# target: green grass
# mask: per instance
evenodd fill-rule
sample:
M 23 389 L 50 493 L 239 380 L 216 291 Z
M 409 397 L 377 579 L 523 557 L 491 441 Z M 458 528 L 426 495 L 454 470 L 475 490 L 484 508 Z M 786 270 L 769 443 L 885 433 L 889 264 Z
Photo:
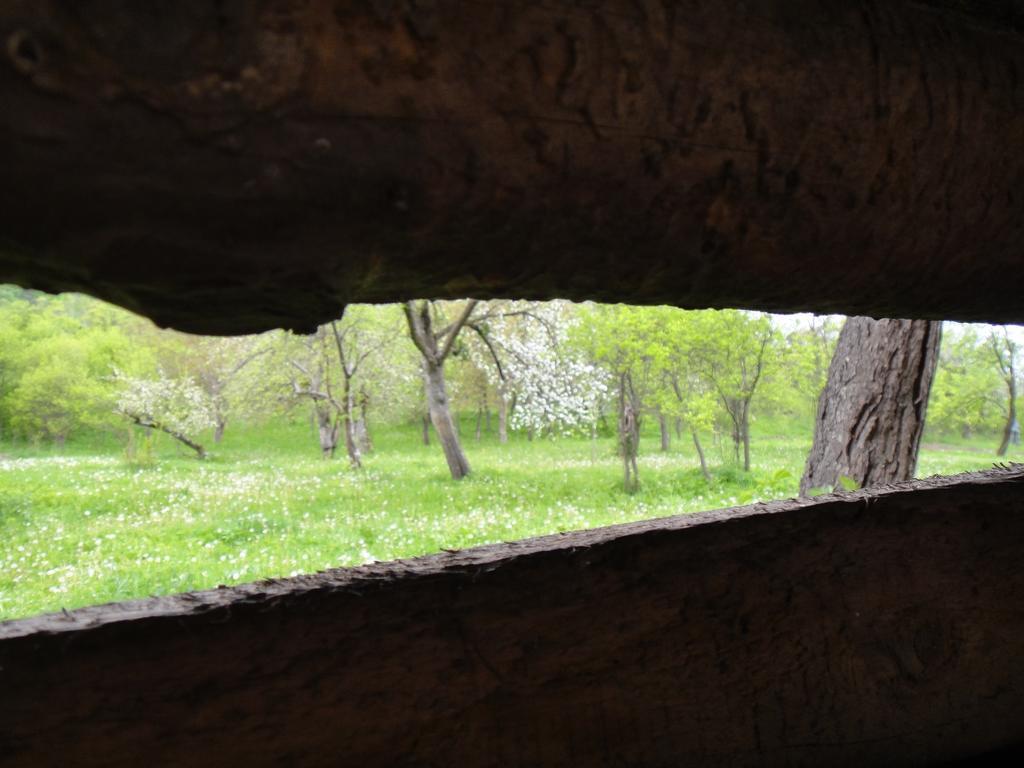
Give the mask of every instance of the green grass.
M 645 436 L 640 464 L 641 490 L 631 497 L 621 491 L 621 470 L 611 437 L 527 441 L 519 435 L 503 446 L 492 437 L 474 441 L 468 420 L 462 428 L 474 475 L 459 483 L 450 480 L 438 445 L 422 446 L 415 426 L 376 429 L 376 451 L 367 457 L 363 471 L 348 470 L 346 460 L 322 461 L 307 422 L 232 429 L 206 462 L 199 462 L 168 439 L 157 440 L 151 466 L 130 466 L 113 436 L 98 435 L 62 448 L 0 444 L 0 620 L 111 601 L 232 584 L 551 533 L 794 496 L 811 435 L 798 424 L 764 421 L 755 424 L 752 472 L 746 474 L 732 465 L 727 443 L 705 436 L 714 481 L 705 483 L 689 440 L 678 441 L 667 454 L 658 453 L 656 435 Z M 993 463 L 993 440 L 940 446 L 930 437 L 920 459 L 920 476 L 987 467 Z

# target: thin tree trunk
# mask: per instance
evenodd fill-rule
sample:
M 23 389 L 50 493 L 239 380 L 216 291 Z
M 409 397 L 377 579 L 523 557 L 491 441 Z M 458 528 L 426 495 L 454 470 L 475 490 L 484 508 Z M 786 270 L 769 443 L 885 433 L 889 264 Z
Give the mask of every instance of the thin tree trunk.
M 358 421 L 357 442 L 364 453 L 372 453 L 374 449 L 372 437 L 369 431 L 368 422 L 368 396 L 362 390 L 360 400 L 360 416 Z
M 638 489 L 639 485 L 637 460 L 639 433 L 635 393 L 633 392 L 631 378 L 628 373 L 621 373 L 620 377 L 619 396 L 619 447 L 623 462 L 624 478 L 624 490 L 628 493 L 633 493 Z
M 354 429 L 354 400 L 351 388 L 351 378 L 346 375 L 344 379 L 344 411 L 342 415 L 346 448 L 351 467 L 357 469 L 362 468 L 360 452 Z
M 480 441 L 482 437 L 483 414 L 483 410 L 481 407 L 477 412 L 476 418 L 475 431 L 475 440 Z
M 702 473 L 707 482 L 711 482 L 712 478 L 707 466 L 704 452 L 696 430 L 692 428 L 691 433 L 692 437 L 699 460 Z
M 819 399 L 814 441 L 800 486 L 802 495 L 816 488 L 834 489 L 843 485 L 842 479 L 847 478 L 859 487 L 909 480 L 914 475 L 930 389 L 936 368 L 941 335 L 941 322 L 918 320 L 873 320 L 862 316 L 847 320 L 840 334 L 829 370 L 827 384 Z
M 214 435 L 214 440 L 215 444 L 220 444 L 223 438 L 226 427 L 226 417 L 222 416 L 217 416 L 216 421 Z
M 725 407 L 731 422 L 731 437 L 735 463 L 740 464 L 741 429 L 739 411 L 739 402 L 734 398 L 723 398 Z
M 505 393 L 499 391 L 498 398 L 498 434 L 499 442 L 503 444 L 508 442 L 508 401 Z
M 682 436 L 683 422 L 682 418 L 676 417 L 674 421 L 674 424 L 676 436 L 677 439 L 681 439 Z
M 470 474 L 470 467 L 462 448 L 450 410 L 442 366 L 432 364 L 428 361 L 424 361 L 424 377 L 426 394 L 430 412 L 430 418 L 441 445 L 453 479 L 460 479 Z
M 1008 415 L 1001 443 L 996 455 L 1001 457 L 1006 455 L 1013 433 L 1013 426 L 1017 421 L 1016 398 L 1016 390 L 1015 381 L 1012 377 L 1007 383 L 1008 387 L 1009 399 Z
M 429 410 L 423 414 L 421 419 L 422 427 L 422 441 L 425 446 L 430 446 L 430 419 Z
M 487 434 L 490 434 L 492 429 L 492 413 L 489 407 L 489 405 L 485 404 L 485 430 Z
M 746 399 L 742 401 L 741 410 L 741 420 L 740 425 L 744 456 L 744 471 L 749 472 L 751 468 L 750 457 L 750 440 L 749 417 L 749 410 L 750 400 Z
M 457 425 L 453 420 L 445 385 L 444 364 L 460 331 L 469 320 L 478 301 L 472 299 L 466 303 L 457 319 L 444 329 L 435 334 L 432 325 L 431 306 L 429 302 L 407 302 L 403 307 L 412 340 L 421 353 L 425 392 L 430 417 L 440 442 L 453 479 L 458 480 L 470 474 L 470 467 L 461 445 Z
M 660 450 L 663 452 L 668 452 L 670 448 L 670 431 L 667 417 L 659 411 L 657 415 L 660 431 Z

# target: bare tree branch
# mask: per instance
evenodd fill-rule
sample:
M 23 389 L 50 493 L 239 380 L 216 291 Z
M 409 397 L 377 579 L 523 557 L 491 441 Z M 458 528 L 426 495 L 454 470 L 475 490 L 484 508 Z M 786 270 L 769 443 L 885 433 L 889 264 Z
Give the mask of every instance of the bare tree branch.
M 463 327 L 468 321 L 480 301 L 471 298 L 467 303 L 459 317 L 446 331 L 447 337 L 443 346 L 438 355 L 439 361 L 444 361 L 448 356 L 453 346 L 455 340 Z M 445 334 L 441 334 L 438 338 L 444 338 Z
M 507 381 L 505 374 L 495 348 L 488 337 L 478 325 L 474 323 L 469 323 L 468 327 L 475 331 L 484 343 L 491 355 L 496 367 L 497 372 L 501 381 L 503 382 Z

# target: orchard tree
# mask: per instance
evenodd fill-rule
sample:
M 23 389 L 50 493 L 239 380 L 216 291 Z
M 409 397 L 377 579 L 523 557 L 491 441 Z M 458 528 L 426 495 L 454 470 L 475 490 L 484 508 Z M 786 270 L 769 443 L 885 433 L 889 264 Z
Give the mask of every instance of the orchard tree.
M 928 406 L 928 422 L 929 428 L 969 438 L 976 432 L 996 432 L 1007 423 L 1005 410 L 1007 385 L 1002 378 L 994 357 L 990 333 L 977 326 L 945 323 L 938 364 Z
M 705 341 L 702 312 L 681 310 L 669 307 L 647 308 L 654 325 L 649 353 L 659 385 L 653 389 L 650 396 L 659 419 L 662 436 L 662 448 L 667 450 L 667 423 L 670 418 L 675 424 L 677 438 L 685 430 L 689 431 L 704 478 L 710 482 L 711 478 L 699 432 L 712 428 L 716 412 L 716 397 L 710 382 L 701 373 Z
M 942 324 L 936 321 L 916 320 L 875 320 L 864 316 L 847 319 L 840 334 L 829 370 L 827 385 L 820 396 L 813 444 L 800 485 L 801 494 L 806 494 L 817 488 L 863 487 L 913 478 L 932 383 L 939 357 Z
M 446 385 L 444 367 L 462 330 L 470 320 L 480 304 L 477 300 L 469 300 L 457 306 L 453 320 L 448 320 L 443 306 L 438 302 L 423 300 L 406 302 L 403 307 L 411 340 L 420 354 L 424 388 L 429 416 L 442 447 L 452 478 L 458 480 L 470 474 L 470 466 L 464 452 L 451 414 L 450 403 Z
M 1006 388 L 1006 419 L 1000 444 L 997 450 L 997 456 L 1005 456 L 1015 430 L 1018 437 L 1020 428 L 1017 418 L 1016 401 L 1018 381 L 1021 372 L 1018 356 L 1019 344 L 1011 338 L 1008 328 L 1004 325 L 999 331 L 993 330 L 989 336 L 989 344 L 1001 378 Z
M 327 326 L 320 326 L 313 334 L 306 336 L 287 335 L 282 341 L 286 346 L 285 356 L 291 372 L 290 381 L 292 392 L 296 398 L 309 400 L 312 405 L 312 412 L 322 458 L 333 458 L 337 447 L 340 430 L 339 416 L 342 410 L 334 397 L 331 381 L 333 356 L 330 345 L 332 341 Z
M 826 384 L 828 368 L 842 322 L 834 316 L 819 317 L 811 316 L 788 326 L 780 335 L 782 343 L 774 344 L 771 356 L 772 365 L 767 368 L 759 385 L 757 399 L 759 412 L 769 412 L 802 419 L 813 415 L 819 397 Z
M 198 440 L 198 434 L 207 429 L 215 428 L 217 423 L 213 404 L 205 391 L 194 381 L 188 378 L 173 379 L 162 375 L 155 378 L 136 378 L 117 372 L 114 377 L 121 389 L 114 411 L 140 427 L 164 432 L 196 453 L 199 459 L 207 458 L 207 451 Z
M 593 432 L 601 403 L 610 393 L 609 376 L 569 342 L 570 331 L 579 323 L 569 302 L 552 301 L 541 304 L 521 302 L 505 303 L 497 309 L 491 307 L 491 318 L 485 322 L 473 322 L 470 326 L 476 333 L 479 342 L 470 346 L 472 358 L 486 373 L 499 394 L 499 439 L 503 442 L 507 439 L 508 403 L 513 400 L 516 405 L 511 417 L 512 428 L 527 430 L 528 434 L 544 432 L 565 434 L 584 429 Z
M 397 329 L 392 325 L 380 324 L 381 314 L 375 307 L 363 306 L 349 306 L 341 323 L 332 320 L 330 325 L 340 368 L 342 386 L 340 406 L 340 414 L 347 450 L 352 466 L 357 468 L 361 466 L 361 453 L 373 450 L 367 420 L 370 397 L 364 376 L 369 358 L 381 353 L 397 336 Z
M 205 392 L 213 410 L 214 426 L 213 441 L 218 443 L 223 439 L 228 419 L 232 412 L 246 413 L 253 400 L 264 399 L 258 395 L 265 394 L 266 372 L 257 377 L 246 377 L 246 372 L 263 356 L 269 354 L 273 347 L 273 334 L 261 334 L 257 336 L 236 336 L 232 337 L 204 336 L 186 337 L 185 344 L 188 356 L 187 367 L 196 382 Z
M 42 438 L 61 444 L 76 431 L 109 427 L 112 422 L 111 414 L 117 393 L 111 378 L 114 367 L 137 372 L 151 370 L 152 356 L 135 342 L 135 336 L 144 322 L 123 311 L 84 297 L 72 295 L 53 297 L 37 294 L 31 300 L 7 302 L 0 318 L 4 343 L 0 355 L 0 410 L 11 431 L 33 439 Z
M 694 312 L 694 347 L 693 356 L 703 376 L 718 396 L 731 422 L 735 456 L 738 462 L 741 447 L 744 471 L 750 471 L 750 423 L 751 403 L 764 374 L 768 359 L 768 353 L 777 336 L 771 317 L 765 314 L 758 315 L 736 310 Z
M 639 481 L 637 460 L 640 434 L 639 418 L 640 404 L 629 370 L 622 370 L 619 375 L 618 391 L 619 405 L 619 421 L 618 425 L 619 451 L 623 461 L 624 481 L 624 490 L 628 493 L 635 493 L 639 487 Z
M 711 478 L 699 432 L 712 428 L 716 407 L 715 396 L 707 380 L 700 375 L 700 359 L 698 354 L 701 350 L 699 312 L 689 312 L 668 307 L 658 307 L 649 309 L 657 323 L 652 347 L 653 361 L 660 384 L 652 393 L 660 423 L 663 449 L 667 449 L 666 429 L 669 418 L 675 423 L 677 437 L 684 429 L 689 431 L 703 475 L 709 482 Z
M 359 387 L 369 359 L 378 354 L 397 336 L 395 326 L 378 322 L 380 314 L 373 306 L 350 305 L 346 310 L 343 319 L 319 327 L 313 335 L 293 340 L 288 362 L 294 373 L 291 382 L 294 395 L 312 401 L 322 455 L 326 458 L 333 458 L 340 436 L 344 436 L 346 451 L 352 468 L 362 467 L 362 453 L 371 447 L 365 417 L 369 396 L 367 387 Z
M 627 492 L 631 492 L 639 486 L 637 460 L 643 412 L 657 405 L 657 390 L 664 383 L 660 363 L 662 352 L 660 342 L 662 335 L 661 318 L 651 308 L 622 305 L 590 305 L 582 314 L 582 321 L 577 336 L 577 343 L 587 350 L 591 358 L 604 367 L 615 384 L 616 390 L 619 453 L 623 461 L 624 485 Z

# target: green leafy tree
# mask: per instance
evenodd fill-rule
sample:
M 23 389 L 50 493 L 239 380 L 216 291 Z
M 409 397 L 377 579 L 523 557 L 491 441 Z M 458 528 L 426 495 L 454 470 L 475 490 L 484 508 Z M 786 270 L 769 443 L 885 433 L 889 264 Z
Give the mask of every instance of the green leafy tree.
M 109 427 L 114 423 L 112 415 L 117 389 L 112 377 L 115 368 L 136 372 L 153 368 L 153 356 L 147 348 L 137 343 L 138 334 L 146 323 L 125 312 L 80 295 L 54 297 L 38 296 L 28 303 L 11 302 L 5 305 L 4 340 L 0 364 L 2 383 L 2 410 L 12 432 L 31 439 L 46 439 L 61 444 L 76 431 Z
M 928 408 L 928 424 L 930 429 L 938 432 L 953 433 L 965 438 L 981 433 L 995 433 L 1005 422 L 1006 387 L 997 367 L 988 331 L 978 326 L 946 323 L 940 358 Z
M 775 345 L 777 334 L 770 315 L 758 315 L 736 310 L 695 312 L 693 328 L 695 340 L 693 355 L 704 378 L 718 396 L 731 422 L 735 455 L 738 462 L 742 448 L 742 464 L 745 471 L 750 471 L 750 437 L 751 403 L 769 363 L 768 353 Z

